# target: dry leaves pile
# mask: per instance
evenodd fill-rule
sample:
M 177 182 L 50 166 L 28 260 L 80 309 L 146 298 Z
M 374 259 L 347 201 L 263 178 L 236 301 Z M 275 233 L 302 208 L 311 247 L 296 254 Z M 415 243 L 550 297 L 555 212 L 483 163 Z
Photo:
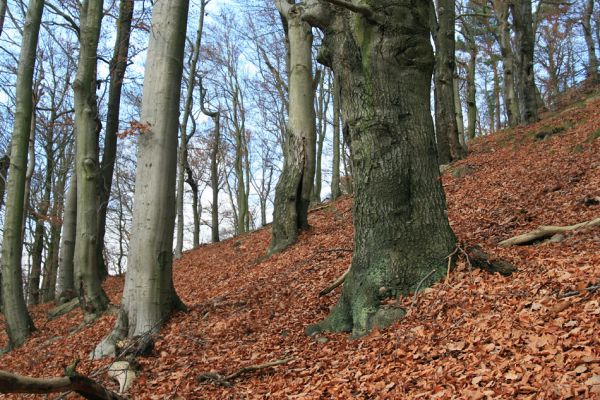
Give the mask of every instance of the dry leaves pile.
M 469 158 L 454 165 L 444 176 L 452 226 L 462 242 L 482 245 L 489 253 L 509 259 L 521 270 L 509 278 L 469 269 L 463 259 L 448 280 L 422 292 L 416 310 L 410 297 L 404 300 L 409 312 L 406 318 L 385 330 L 355 341 L 342 334 L 305 337 L 303 327 L 324 317 L 339 295 L 339 289 L 319 300 L 317 293 L 345 271 L 350 264 L 352 243 L 351 198 L 345 198 L 311 214 L 312 230 L 302 234 L 298 245 L 263 262 L 270 235 L 268 228 L 214 245 L 207 245 L 188 252 L 175 266 L 175 286 L 190 312 L 176 314 L 161 331 L 153 357 L 140 359 L 141 375 L 130 392 L 136 399 L 257 399 L 262 398 L 459 399 L 529 399 L 600 398 L 600 293 L 582 290 L 600 282 L 600 229 L 567 234 L 560 242 L 505 249 L 496 246 L 499 241 L 544 224 L 571 224 L 600 216 L 600 205 L 592 199 L 600 197 L 600 139 L 593 139 L 600 129 L 600 99 L 588 101 L 532 126 L 515 129 L 476 141 Z M 78 372 L 96 375 L 113 389 L 103 369 L 110 361 L 90 362 L 86 356 L 110 329 L 115 317 L 106 315 L 93 325 L 85 327 L 80 310 L 49 322 L 45 316 L 50 306 L 32 307 L 38 331 L 23 347 L 0 358 L 0 368 L 38 376 L 58 375 L 76 358 L 82 358 Z M 239 376 L 231 388 L 195 381 L 199 374 L 212 371 L 227 375 L 245 366 L 292 357 L 291 363 Z M 123 280 L 111 277 L 105 284 L 113 302 L 118 302 Z M 565 129 L 544 140 L 535 139 L 536 132 L 557 125 Z M 1 332 L 0 345 L 6 344 L 6 335 Z M 563 297 L 574 290 L 584 294 Z

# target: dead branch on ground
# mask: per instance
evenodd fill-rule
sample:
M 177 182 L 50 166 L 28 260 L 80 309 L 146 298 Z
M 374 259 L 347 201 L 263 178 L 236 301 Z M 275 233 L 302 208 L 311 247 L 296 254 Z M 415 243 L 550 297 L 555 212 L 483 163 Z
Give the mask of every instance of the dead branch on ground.
M 499 243 L 499 246 L 503 247 L 507 247 L 515 245 L 527 245 L 540 240 L 545 239 L 559 233 L 579 230 L 585 228 L 590 228 L 600 226 L 600 217 L 598 218 L 573 225 L 565 226 L 540 226 L 535 230 L 510 238 Z
M 228 375 L 223 375 L 216 372 L 209 372 L 198 375 L 197 380 L 199 383 L 212 382 L 216 383 L 222 386 L 229 387 L 233 387 L 232 381 L 240 376 L 245 373 L 252 372 L 263 369 L 287 364 L 294 359 L 288 358 L 273 361 L 262 364 L 251 365 L 246 367 L 244 367 L 233 373 Z

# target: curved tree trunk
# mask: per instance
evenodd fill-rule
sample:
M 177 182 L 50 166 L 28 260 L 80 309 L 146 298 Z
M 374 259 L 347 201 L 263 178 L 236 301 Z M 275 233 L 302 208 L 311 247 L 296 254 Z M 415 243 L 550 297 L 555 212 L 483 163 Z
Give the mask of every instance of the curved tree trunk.
M 414 291 L 419 284 L 429 285 L 445 275 L 448 254 L 452 253 L 456 240 L 447 220 L 444 194 L 440 183 L 433 126 L 430 111 L 430 85 L 434 59 L 429 37 L 429 3 L 418 1 L 383 0 L 376 3 L 378 8 L 361 5 L 359 14 L 337 8 L 328 18 L 321 12 L 314 23 L 324 23 L 325 34 L 320 61 L 332 66 L 335 73 L 339 76 L 342 94 L 342 112 L 351 136 L 353 181 L 355 194 L 353 211 L 355 232 L 353 260 L 340 297 L 335 307 L 324 321 L 307 329 L 308 334 L 320 331 L 352 331 L 354 335 L 363 335 L 375 326 L 385 327 L 404 313 L 398 308 L 380 308 L 380 303 L 384 298 Z
M 2 249 L 1 253 L 2 287 L 2 301 L 6 327 L 11 348 L 20 346 L 35 328 L 26 306 L 24 297 L 21 266 L 23 242 L 22 233 L 23 220 L 25 211 L 25 194 L 28 147 L 33 110 L 33 81 L 39 32 L 44 5 L 44 0 L 30 0 L 27 11 L 23 35 L 17 75 L 16 94 L 16 106 L 11 149 L 10 163 L 11 163 L 7 186 L 7 192 Z
M 102 288 L 97 264 L 98 218 L 97 180 L 99 171 L 98 164 L 98 138 L 101 127 L 98 114 L 96 94 L 96 66 L 97 50 L 103 11 L 103 0 L 85 0 L 81 6 L 80 20 L 81 28 L 79 59 L 76 78 L 73 84 L 74 94 L 76 141 L 75 172 L 77 176 L 77 219 L 74 261 L 75 267 L 75 279 L 82 308 L 91 315 L 104 311 L 108 304 L 108 299 Z
M 177 131 L 179 124 L 179 108 L 185 38 L 189 2 L 185 0 L 165 0 L 155 3 L 152 15 L 152 31 L 150 35 L 144 81 L 141 120 L 147 123 L 148 132 L 141 134 L 138 140 L 138 147 L 133 220 L 127 273 L 121 308 L 113 332 L 98 345 L 92 356 L 97 357 L 114 354 L 116 341 L 125 336 L 131 337 L 157 331 L 172 311 L 185 307 L 176 294 L 172 278 L 173 240 L 175 217 L 174 207 L 177 159 Z
M 284 145 L 284 166 L 276 187 L 274 205 L 272 236 L 269 252 L 273 253 L 283 250 L 297 241 L 298 229 L 308 229 L 308 213 L 314 176 L 315 139 L 316 135 L 312 65 L 312 55 L 311 50 L 313 38 L 311 26 L 302 20 L 295 7 L 278 0 L 277 5 L 287 24 L 290 57 L 289 68 L 289 118 Z
M 96 252 L 98 267 L 101 278 L 108 276 L 108 267 L 104 259 L 104 239 L 106 231 L 106 218 L 111 191 L 117 150 L 117 135 L 119 128 L 120 105 L 122 88 L 128 61 L 128 55 L 134 6 L 134 0 L 121 0 L 116 30 L 116 40 L 112 58 L 110 64 L 110 78 L 108 98 L 106 127 L 104 141 L 104 148 L 101 165 L 98 192 L 99 204 L 98 227 L 98 238 Z

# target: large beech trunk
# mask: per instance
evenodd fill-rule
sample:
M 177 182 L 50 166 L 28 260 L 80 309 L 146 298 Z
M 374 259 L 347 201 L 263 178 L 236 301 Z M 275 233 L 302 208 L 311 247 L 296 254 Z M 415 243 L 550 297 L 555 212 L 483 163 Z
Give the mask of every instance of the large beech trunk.
M 69 300 L 75 296 L 74 260 L 74 256 L 76 236 L 77 214 L 77 179 L 75 173 L 73 173 L 67 195 L 64 214 L 63 227 L 63 232 L 60 243 L 58 275 L 59 274 L 58 284 L 59 288 L 59 302 L 64 302 Z
M 157 331 L 173 310 L 184 308 L 174 289 L 172 277 L 172 251 L 175 216 L 175 187 L 177 160 L 177 136 L 184 47 L 189 2 L 185 0 L 166 0 L 156 3 L 153 10 L 152 23 L 144 80 L 141 120 L 147 124 L 147 131 L 139 134 L 133 220 L 127 273 L 121 309 L 113 332 L 98 345 L 92 356 L 97 357 L 114 354 L 116 341 L 125 336 L 131 337 Z
M 287 24 L 287 32 L 289 43 L 289 118 L 284 145 L 284 165 L 275 192 L 272 238 L 270 249 L 271 253 L 283 250 L 296 242 L 299 229 L 308 229 L 308 209 L 310 202 L 315 169 L 315 139 L 316 135 L 311 47 L 312 47 L 313 37 L 310 25 L 302 20 L 298 9 L 286 3 L 279 1 L 278 6 Z
M 33 110 L 33 81 L 39 32 L 44 5 L 44 0 L 30 0 L 28 6 L 24 28 L 16 82 L 16 106 L 11 147 L 10 164 L 10 171 L 7 184 L 7 192 L 2 249 L 0 258 L 2 277 L 2 303 L 10 347 L 20 346 L 31 332 L 35 329 L 24 300 L 21 264 L 23 243 L 22 230 L 25 207 L 25 194 L 28 152 L 28 148 Z
M 85 0 L 81 5 L 80 21 L 81 27 L 79 60 L 76 78 L 73 84 L 74 92 L 76 156 L 75 170 L 77 177 L 77 221 L 74 259 L 75 269 L 75 279 L 81 306 L 89 313 L 93 314 L 103 312 L 108 304 L 108 299 L 101 286 L 96 249 L 98 241 L 98 211 L 97 182 L 99 170 L 98 163 L 98 137 L 101 126 L 98 114 L 96 94 L 96 67 L 97 49 L 103 12 L 103 0 Z
M 325 34 L 320 61 L 330 65 L 340 80 L 343 118 L 351 136 L 353 181 L 355 194 L 353 211 L 355 232 L 353 261 L 337 304 L 325 320 L 307 329 L 308 335 L 319 331 L 352 331 L 355 336 L 363 335 L 375 326 L 385 327 L 404 314 L 402 310 L 395 308 L 380 308 L 380 302 L 385 298 L 414 291 L 418 285 L 428 286 L 445 275 L 449 255 L 453 250 L 456 240 L 448 222 L 444 194 L 440 183 L 433 126 L 430 111 L 430 85 L 434 61 L 430 39 L 428 2 L 400 0 L 381 0 L 371 7 L 362 4 L 356 7 L 360 14 L 336 7 L 330 13 L 307 14 L 306 19 L 324 28 Z

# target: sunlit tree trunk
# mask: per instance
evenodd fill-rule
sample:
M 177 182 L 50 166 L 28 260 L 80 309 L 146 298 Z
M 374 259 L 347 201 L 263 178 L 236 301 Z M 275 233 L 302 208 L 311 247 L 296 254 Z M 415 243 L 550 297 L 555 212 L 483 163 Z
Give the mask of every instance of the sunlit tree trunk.
M 271 253 L 281 251 L 297 241 L 299 229 L 308 229 L 308 210 L 314 178 L 315 132 L 315 115 L 311 49 L 313 37 L 310 25 L 302 20 L 294 6 L 278 0 L 276 4 L 286 23 L 290 57 L 289 66 L 289 117 L 284 144 L 284 165 L 275 192 L 272 238 L 270 249 Z
M 133 219 L 127 272 L 121 307 L 113 332 L 98 345 L 93 357 L 114 354 L 116 341 L 125 336 L 132 337 L 157 331 L 173 311 L 185 308 L 175 291 L 172 276 L 172 252 L 175 217 L 174 207 L 177 160 L 177 133 L 179 123 L 179 111 L 184 49 L 189 2 L 185 0 L 166 0 L 155 3 L 152 15 L 152 30 L 150 34 L 144 81 L 141 121 L 147 124 L 147 131 L 138 137 L 138 147 Z
M 44 4 L 44 0 L 30 0 L 28 5 L 22 40 L 17 76 L 16 91 L 16 106 L 11 147 L 11 153 L 10 160 L 11 164 L 7 187 L 6 209 L 4 219 L 4 229 L 1 255 L 2 283 L 2 302 L 5 320 L 5 324 L 9 339 L 9 346 L 14 347 L 20 346 L 35 328 L 26 306 L 24 297 L 21 266 L 23 242 L 22 233 L 23 220 L 25 211 L 25 194 L 28 147 L 33 109 L 33 78 L 35 67 L 38 38 Z
M 106 219 L 113 179 L 117 149 L 117 134 L 119 130 L 119 120 L 122 88 L 128 62 L 129 45 L 134 7 L 134 0 L 121 0 L 116 29 L 116 39 L 112 58 L 110 62 L 110 78 L 108 98 L 106 127 L 104 141 L 104 147 L 98 183 L 99 212 L 98 219 L 98 236 L 96 254 L 99 272 L 102 278 L 108 276 L 108 267 L 104 258 L 104 241 L 106 230 Z
M 477 50 L 476 46 L 472 45 L 469 49 L 469 60 L 467 68 L 467 138 L 470 140 L 474 139 L 476 134 L 477 111 L 476 96 L 476 72 Z
M 108 299 L 101 285 L 96 249 L 98 242 L 98 212 L 97 181 L 99 172 L 98 161 L 98 139 L 101 126 L 97 109 L 96 88 L 97 80 L 96 76 L 97 50 L 103 12 L 103 0 L 85 0 L 81 5 L 80 20 L 81 27 L 79 60 L 76 77 L 73 85 L 74 93 L 76 154 L 75 159 L 75 172 L 77 176 L 77 219 L 74 261 L 75 269 L 75 283 L 82 308 L 88 313 L 95 314 L 103 312 L 108 304 Z

